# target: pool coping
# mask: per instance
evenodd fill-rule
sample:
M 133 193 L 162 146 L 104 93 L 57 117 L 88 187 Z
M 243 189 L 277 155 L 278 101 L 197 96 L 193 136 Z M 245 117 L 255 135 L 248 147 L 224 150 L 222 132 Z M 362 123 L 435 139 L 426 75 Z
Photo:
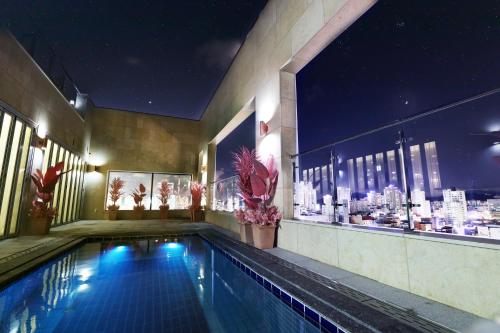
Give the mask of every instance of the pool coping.
M 206 229 L 187 231 L 174 231 L 162 233 L 127 233 L 112 235 L 92 235 L 64 238 L 51 242 L 45 246 L 34 246 L 32 251 L 26 249 L 22 255 L 17 255 L 10 268 L 3 265 L 0 271 L 0 290 L 55 257 L 83 243 L 95 241 L 114 240 L 128 240 L 150 238 L 164 238 L 198 236 L 205 240 L 235 265 L 297 313 L 324 332 L 451 332 L 455 332 L 406 310 L 384 302 L 343 285 L 261 250 L 255 248 L 232 238 L 213 228 Z

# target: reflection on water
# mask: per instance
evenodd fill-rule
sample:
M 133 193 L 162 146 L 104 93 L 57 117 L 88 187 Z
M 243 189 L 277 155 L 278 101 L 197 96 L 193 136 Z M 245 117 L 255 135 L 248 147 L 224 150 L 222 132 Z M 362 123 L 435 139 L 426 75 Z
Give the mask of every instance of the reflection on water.
M 282 303 L 198 237 L 190 237 L 183 239 L 158 239 L 118 242 L 89 243 L 48 263 L 0 292 L 0 332 L 114 332 L 135 331 L 158 332 L 172 331 L 217 332 L 272 332 L 317 331 L 314 327 Z

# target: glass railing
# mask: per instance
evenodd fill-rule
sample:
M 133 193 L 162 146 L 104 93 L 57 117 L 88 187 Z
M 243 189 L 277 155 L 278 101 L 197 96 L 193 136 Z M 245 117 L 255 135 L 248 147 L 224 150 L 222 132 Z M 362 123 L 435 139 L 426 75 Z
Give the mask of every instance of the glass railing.
M 500 239 L 500 111 L 500 88 L 464 100 L 415 115 L 294 156 L 294 217 L 301 220 L 413 230 Z
M 64 66 L 62 62 L 48 42 L 41 33 L 37 32 L 32 33 L 17 37 L 19 42 L 57 88 L 60 92 L 82 117 L 84 117 L 84 108 L 80 107 L 77 107 L 81 99 L 81 95 L 75 83 Z
M 243 202 L 240 196 L 237 184 L 238 176 L 233 176 L 225 179 L 218 180 L 210 184 L 210 190 L 212 195 L 211 206 L 212 210 L 218 211 L 222 211 L 231 212 L 235 210 L 243 207 Z

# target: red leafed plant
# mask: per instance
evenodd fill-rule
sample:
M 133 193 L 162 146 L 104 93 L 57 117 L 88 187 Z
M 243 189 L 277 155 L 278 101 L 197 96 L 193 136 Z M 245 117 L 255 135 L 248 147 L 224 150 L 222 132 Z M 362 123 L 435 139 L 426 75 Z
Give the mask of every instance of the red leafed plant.
M 37 198 L 32 203 L 32 207 L 29 214 L 33 217 L 45 217 L 52 219 L 56 214 L 57 209 L 48 207 L 48 204 L 52 201 L 55 187 L 58 181 L 63 174 L 72 170 L 69 170 L 63 173 L 64 166 L 64 162 L 60 162 L 53 166 L 49 167 L 44 176 L 41 170 L 36 169 L 34 174 L 31 175 L 32 180 L 36 187 L 36 192 Z
M 204 190 L 204 186 L 201 184 L 197 182 L 193 182 L 190 188 L 191 192 L 191 196 L 192 202 L 190 208 L 193 211 L 197 211 L 201 210 L 201 205 L 202 197 Z
M 245 147 L 241 147 L 239 151 L 233 154 L 233 167 L 238 175 L 238 179 L 237 184 L 240 190 L 240 194 L 246 206 L 253 209 L 257 208 L 257 203 L 253 201 L 253 194 L 250 177 L 254 170 L 254 163 L 256 160 L 256 154 L 255 150 L 250 150 Z
M 132 194 L 131 194 L 133 198 L 135 203 L 134 210 L 139 210 L 144 209 L 144 207 L 142 203 L 143 199 L 147 194 L 146 195 L 146 190 L 145 186 L 141 183 L 142 184 L 139 184 L 138 188 L 136 188 Z
M 113 204 L 108 206 L 108 209 L 113 210 L 118 210 L 120 206 L 116 205 L 116 203 L 123 195 L 124 194 L 122 190 L 124 186 L 124 181 L 120 179 L 122 178 L 117 177 L 113 178 L 110 184 L 110 188 L 109 193 L 112 203 Z
M 168 202 L 170 194 L 170 187 L 168 181 L 165 180 L 158 184 L 158 192 L 159 192 L 158 196 L 157 196 L 160 201 L 161 202 L 160 207 L 169 207 Z
M 244 201 L 246 206 L 244 210 L 242 209 L 235 211 L 234 215 L 241 223 L 253 223 L 261 225 L 277 225 L 282 217 L 276 206 L 272 205 L 273 200 L 276 193 L 279 173 L 276 168 L 274 159 L 271 155 L 265 165 L 259 161 L 254 150 L 250 151 L 246 148 L 242 147 L 239 152 L 233 154 L 233 165 L 238 174 L 238 186 L 240 190 L 240 194 Z

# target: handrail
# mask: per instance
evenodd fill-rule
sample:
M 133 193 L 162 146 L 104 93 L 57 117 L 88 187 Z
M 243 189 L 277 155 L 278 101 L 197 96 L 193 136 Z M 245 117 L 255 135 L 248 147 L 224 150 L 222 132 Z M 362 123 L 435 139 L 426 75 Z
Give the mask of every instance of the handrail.
M 210 184 L 214 184 L 226 181 L 232 179 L 239 177 L 237 176 L 239 175 L 235 175 L 231 176 L 221 179 L 209 182 L 208 183 Z
M 415 120 L 440 112 L 445 110 L 451 108 L 495 94 L 500 93 L 500 88 L 496 88 L 464 99 L 432 109 L 421 112 L 408 117 L 397 120 L 395 122 L 380 126 L 368 131 L 362 132 L 352 136 L 344 138 L 334 142 L 313 148 L 304 152 L 299 153 L 290 155 L 290 159 L 316 152 L 336 145 L 382 131 L 383 130 Z

